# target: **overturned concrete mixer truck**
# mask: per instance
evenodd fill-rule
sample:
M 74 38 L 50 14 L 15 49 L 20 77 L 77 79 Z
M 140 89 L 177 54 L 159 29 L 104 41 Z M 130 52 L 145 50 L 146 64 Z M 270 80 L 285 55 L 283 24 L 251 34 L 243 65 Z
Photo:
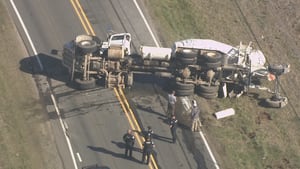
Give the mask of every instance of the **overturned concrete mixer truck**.
M 259 50 L 253 49 L 251 41 L 247 46 L 241 43 L 236 47 L 217 41 L 208 39 L 190 39 L 178 41 L 170 48 L 146 46 L 140 46 L 140 50 L 136 53 L 131 53 L 131 35 L 128 33 L 111 34 L 106 41 L 101 41 L 100 37 L 88 35 L 79 35 L 74 39 L 64 45 L 62 56 L 62 63 L 68 69 L 71 81 L 75 83 L 78 89 L 89 89 L 97 86 L 97 81 L 102 80 L 104 85 L 109 88 L 116 87 L 129 87 L 133 85 L 133 74 L 138 73 L 152 73 L 155 75 L 172 79 L 177 96 L 188 96 L 196 93 L 205 98 L 212 99 L 217 97 L 238 96 L 254 87 L 263 88 L 255 83 L 262 79 L 270 79 L 275 80 L 275 85 L 272 97 L 265 100 L 270 107 L 275 107 L 280 108 L 285 106 L 288 102 L 286 97 L 282 97 L 279 92 L 279 76 L 290 71 L 290 66 L 287 64 L 270 64 L 266 66 L 266 59 L 263 53 Z

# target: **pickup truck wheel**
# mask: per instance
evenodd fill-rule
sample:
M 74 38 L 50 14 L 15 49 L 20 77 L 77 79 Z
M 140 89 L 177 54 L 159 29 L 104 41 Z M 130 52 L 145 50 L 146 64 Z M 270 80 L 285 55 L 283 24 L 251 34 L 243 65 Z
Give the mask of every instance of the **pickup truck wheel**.
M 194 88 L 192 89 L 185 90 L 181 89 L 177 89 L 175 90 L 176 92 L 176 96 L 190 96 L 194 94 Z
M 79 50 L 83 56 L 84 55 L 90 53 L 92 53 L 96 51 L 97 49 L 97 45 L 96 41 L 92 40 L 83 40 L 79 42 L 78 41 L 78 46 Z
M 93 78 L 91 76 L 89 80 L 81 80 L 80 78 L 76 78 L 74 82 L 75 82 L 75 83 L 78 88 L 78 89 L 83 90 L 91 89 L 96 87 L 96 80 Z
M 219 89 L 219 86 L 217 85 L 209 85 L 211 86 L 204 84 L 203 85 L 199 85 L 199 88 L 198 86 L 199 93 L 217 93 Z
M 176 82 L 176 89 L 181 90 L 194 90 L 194 84 L 190 84 L 189 82 L 189 84 L 180 82 Z
M 201 92 L 203 93 L 199 93 L 200 96 L 206 99 L 213 99 L 218 97 L 218 93 L 205 93 Z
M 222 57 L 222 55 L 218 52 L 207 52 L 203 54 L 203 56 L 207 62 L 211 63 L 215 63 L 221 61 Z

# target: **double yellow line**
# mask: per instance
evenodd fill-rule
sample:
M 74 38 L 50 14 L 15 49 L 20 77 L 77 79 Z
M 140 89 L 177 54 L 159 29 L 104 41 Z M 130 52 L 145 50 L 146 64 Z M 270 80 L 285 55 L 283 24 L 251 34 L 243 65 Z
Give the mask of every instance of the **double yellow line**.
M 141 149 L 143 146 L 144 138 L 139 135 L 138 133 L 141 133 L 142 131 L 131 108 L 123 91 L 122 88 L 114 88 L 114 91 L 119 101 L 124 112 L 125 113 L 128 120 L 131 128 L 133 128 L 131 129 L 138 132 L 135 132 L 135 136 L 140 147 Z M 83 9 L 78 0 L 70 0 L 70 1 L 84 28 L 86 33 L 90 35 L 94 35 L 95 37 L 95 33 Z M 152 169 L 158 169 L 158 167 L 154 158 L 151 155 L 151 163 L 149 163 L 149 168 Z
M 122 89 L 123 88 L 114 88 L 115 93 L 117 97 L 121 104 L 121 106 L 126 115 L 130 125 L 133 130 L 138 132 L 136 132 L 134 133 L 136 138 L 137 138 L 138 143 L 142 148 L 144 141 L 145 141 L 143 137 L 139 137 L 141 136 L 137 133 L 141 133 L 142 131 L 138 123 L 132 110 Z M 149 168 L 152 169 L 158 169 L 158 167 L 155 160 L 152 155 L 150 157 L 151 163 L 149 163 Z
M 75 10 L 75 11 L 79 18 L 87 34 L 91 35 L 95 35 L 95 33 L 85 13 L 83 9 L 78 0 L 70 0 L 70 1 L 72 5 Z

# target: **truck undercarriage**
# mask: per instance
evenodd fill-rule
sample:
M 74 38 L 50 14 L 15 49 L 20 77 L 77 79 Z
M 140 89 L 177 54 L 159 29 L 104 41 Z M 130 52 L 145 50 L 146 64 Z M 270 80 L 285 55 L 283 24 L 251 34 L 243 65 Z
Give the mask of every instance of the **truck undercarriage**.
M 265 100 L 270 107 L 282 108 L 287 104 L 287 98 L 280 96 L 279 89 L 279 76 L 288 72 L 290 68 L 289 65 L 276 64 L 265 66 L 266 60 L 262 52 L 252 48 L 252 43 L 245 45 L 241 44 L 236 47 L 212 40 L 206 39 L 191 39 L 175 42 L 172 48 L 166 48 L 145 46 L 141 46 L 139 53 L 131 53 L 130 47 L 131 41 L 131 36 L 128 32 L 119 34 L 114 34 L 107 38 L 107 41 L 103 42 L 98 37 L 87 35 L 79 35 L 75 39 L 64 45 L 62 60 L 64 66 L 68 69 L 71 81 L 75 82 L 79 89 L 88 89 L 96 87 L 97 81 L 103 80 L 105 87 L 109 88 L 116 87 L 131 87 L 133 84 L 133 74 L 138 73 L 151 73 L 155 75 L 172 79 L 176 96 L 188 96 L 196 93 L 205 98 L 210 99 L 217 98 L 222 92 L 224 97 L 236 95 L 246 92 L 250 88 L 256 87 L 254 80 L 268 79 L 275 80 L 275 84 L 274 97 Z M 232 90 L 228 91 L 227 85 L 233 86 Z

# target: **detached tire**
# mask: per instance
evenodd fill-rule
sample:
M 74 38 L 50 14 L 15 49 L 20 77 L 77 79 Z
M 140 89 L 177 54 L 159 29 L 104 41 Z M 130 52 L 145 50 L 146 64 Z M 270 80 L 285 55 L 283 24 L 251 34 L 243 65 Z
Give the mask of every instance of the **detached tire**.
M 95 79 L 91 77 L 89 80 L 86 80 L 84 81 L 79 78 L 76 78 L 74 82 L 75 82 L 75 83 L 78 88 L 78 89 L 83 90 L 91 89 L 96 87 L 96 81 Z
M 84 55 L 90 53 L 92 53 L 96 51 L 97 49 L 97 42 L 93 40 L 81 40 L 83 41 L 78 42 L 77 47 L 78 45 L 79 50 L 83 56 Z
M 282 65 L 276 64 L 272 64 L 270 65 L 269 65 L 268 69 L 270 73 L 274 74 L 275 75 L 281 75 L 284 71 L 284 67 Z
M 285 106 L 286 104 L 287 106 L 287 102 L 288 102 L 286 97 L 284 97 L 280 99 L 269 98 L 265 100 L 266 103 L 268 107 L 275 108 L 281 108 Z

